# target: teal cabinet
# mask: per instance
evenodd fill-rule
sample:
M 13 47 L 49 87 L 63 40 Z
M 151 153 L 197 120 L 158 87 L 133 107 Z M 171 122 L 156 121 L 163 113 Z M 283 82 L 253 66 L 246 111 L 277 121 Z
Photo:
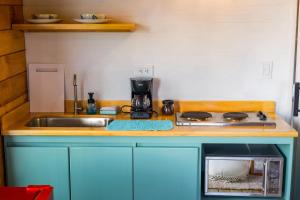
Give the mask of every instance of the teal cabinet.
M 134 199 L 137 200 L 199 200 L 200 183 L 199 182 L 199 152 L 198 148 L 177 148 L 155 147 L 143 147 L 134 149 Z
M 71 194 L 72 200 L 133 200 L 132 175 L 132 148 L 128 147 L 70 147 L 70 166 L 71 188 Z
M 6 162 L 7 180 L 9 186 L 16 186 L 39 185 L 51 185 L 55 188 L 54 191 L 54 200 L 69 200 L 69 174 L 68 170 L 69 166 L 68 159 L 68 148 L 62 147 L 6 147 Z
M 49 184 L 54 186 L 54 200 L 181 200 L 223 200 L 225 197 L 208 197 L 203 195 L 201 168 L 202 145 L 211 143 L 238 144 L 244 143 L 253 144 L 276 144 L 285 156 L 284 190 L 283 197 L 274 199 L 283 200 L 291 200 L 290 195 L 292 179 L 293 153 L 294 138 L 266 138 L 256 137 L 252 138 L 238 137 L 234 138 L 230 137 L 81 137 L 63 136 L 59 137 L 45 136 L 5 136 L 4 141 L 6 164 L 6 178 L 10 186 L 25 186 L 29 184 Z M 240 200 L 240 197 L 228 197 L 227 200 Z M 242 197 L 246 200 L 254 199 L 252 198 Z M 261 200 L 266 198 L 254 198 Z

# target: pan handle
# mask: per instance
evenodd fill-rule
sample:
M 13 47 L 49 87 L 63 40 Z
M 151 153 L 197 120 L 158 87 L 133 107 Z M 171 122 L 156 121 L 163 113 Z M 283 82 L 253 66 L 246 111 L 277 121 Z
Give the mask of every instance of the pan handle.
M 299 112 L 300 112 L 299 107 L 299 99 L 300 83 L 298 82 L 295 83 L 294 101 L 294 109 L 293 114 L 294 116 L 298 116 Z

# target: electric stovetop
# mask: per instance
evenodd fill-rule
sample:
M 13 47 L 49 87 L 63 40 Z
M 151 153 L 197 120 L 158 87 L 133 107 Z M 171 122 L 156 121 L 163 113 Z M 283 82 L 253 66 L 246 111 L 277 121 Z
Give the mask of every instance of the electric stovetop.
M 276 122 L 261 111 L 257 112 L 229 112 L 225 113 L 209 112 L 204 112 L 194 111 L 191 112 L 176 113 L 176 125 L 179 126 L 240 126 L 263 127 L 267 127 L 276 128 Z

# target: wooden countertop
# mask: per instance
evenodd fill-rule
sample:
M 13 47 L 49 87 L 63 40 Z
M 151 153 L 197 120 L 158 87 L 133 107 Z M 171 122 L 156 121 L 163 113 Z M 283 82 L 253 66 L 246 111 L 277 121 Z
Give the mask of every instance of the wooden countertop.
M 74 116 L 70 114 L 39 114 L 37 113 L 28 115 L 21 120 L 17 123 L 10 126 L 3 130 L 3 135 L 6 136 L 195 136 L 218 137 L 298 137 L 298 132 L 294 129 L 279 116 L 273 116 L 277 124 L 277 128 L 272 128 L 262 127 L 258 128 L 248 127 L 200 127 L 178 126 L 175 125 L 175 116 L 167 117 L 162 116 L 158 117 L 154 117 L 153 119 L 161 119 L 159 120 L 168 119 L 174 121 L 174 129 L 167 131 L 108 131 L 104 128 L 94 128 L 88 127 L 72 128 L 48 127 L 38 128 L 26 127 L 25 125 L 31 118 L 39 116 Z M 118 119 L 129 119 L 129 114 L 120 114 L 111 118 Z M 78 115 L 78 117 L 109 117 L 102 115 Z

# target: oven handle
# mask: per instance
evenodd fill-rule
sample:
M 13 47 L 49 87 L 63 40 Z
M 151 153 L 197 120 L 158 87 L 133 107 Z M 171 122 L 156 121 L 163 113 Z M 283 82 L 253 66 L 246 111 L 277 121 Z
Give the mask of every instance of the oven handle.
M 267 196 L 267 192 L 268 182 L 268 177 L 267 172 L 268 174 L 268 168 L 269 162 L 267 161 L 265 161 L 264 166 L 264 186 L 263 190 L 264 192 L 264 196 Z

